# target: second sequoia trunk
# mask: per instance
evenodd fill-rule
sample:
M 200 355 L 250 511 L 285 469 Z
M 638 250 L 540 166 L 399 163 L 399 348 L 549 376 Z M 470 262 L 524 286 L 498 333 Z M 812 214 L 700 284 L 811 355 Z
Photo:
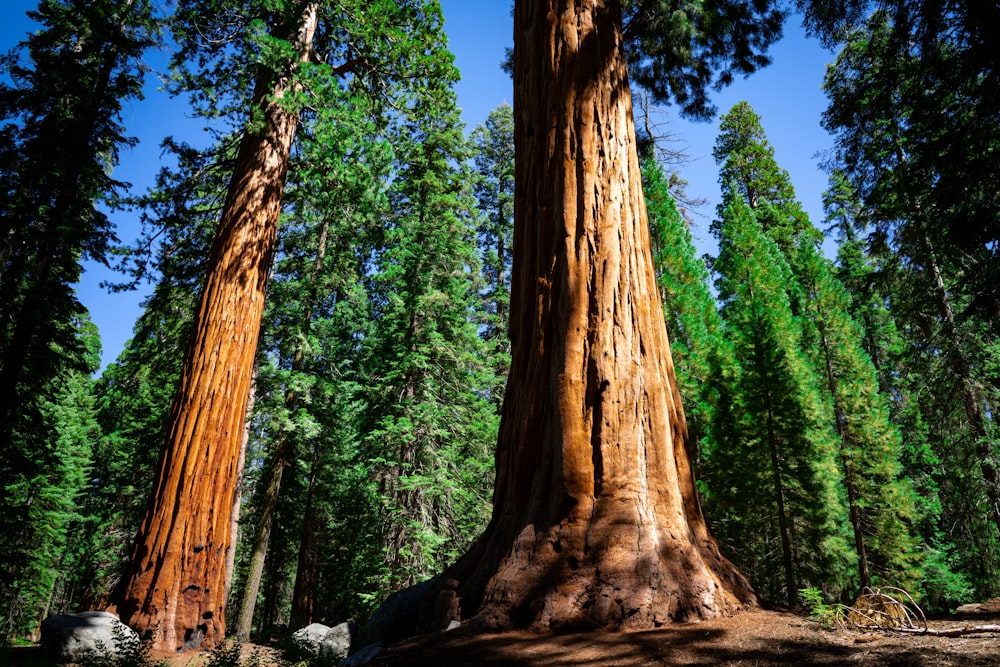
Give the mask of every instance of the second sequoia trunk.
M 515 7 L 515 133 L 516 155 L 515 228 L 510 327 L 512 356 L 497 452 L 497 477 L 492 520 L 481 540 L 443 576 L 425 611 L 426 629 L 471 616 L 481 629 L 520 627 L 557 630 L 592 627 L 640 628 L 717 616 L 757 602 L 748 581 L 721 555 L 704 522 L 686 449 L 687 434 L 653 270 L 622 42 L 620 3 L 610 0 L 518 0 Z
M 216 647 L 225 637 L 226 552 L 231 545 L 231 517 L 241 442 L 269 271 L 273 252 L 285 177 L 298 119 L 286 99 L 298 86 L 290 75 L 297 62 L 291 61 L 284 72 L 261 71 L 252 103 L 263 119 L 261 127 L 244 134 L 208 264 L 207 275 L 167 430 L 167 439 L 154 488 L 129 559 L 128 568 L 114 595 L 122 621 L 152 635 L 152 648 L 169 651 Z M 289 42 L 298 47 L 298 61 L 307 61 L 317 24 L 317 5 L 305 2 L 298 25 L 289 25 Z

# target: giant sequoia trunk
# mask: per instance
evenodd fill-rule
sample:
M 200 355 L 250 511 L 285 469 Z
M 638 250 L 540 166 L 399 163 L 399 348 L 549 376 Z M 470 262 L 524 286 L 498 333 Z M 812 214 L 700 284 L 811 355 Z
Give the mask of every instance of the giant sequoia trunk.
M 515 5 L 515 131 L 516 153 L 515 226 L 511 319 L 512 363 L 499 435 L 493 517 L 482 538 L 445 574 L 425 607 L 424 629 L 469 616 L 480 629 L 531 627 L 540 630 L 597 627 L 637 628 L 717 616 L 755 603 L 755 594 L 745 579 L 720 553 L 704 522 L 686 449 L 686 429 L 654 275 L 622 44 L 620 5 L 616 0 L 518 0 Z
M 231 541 L 231 511 L 242 432 L 264 302 L 266 281 L 274 248 L 281 196 L 298 117 L 282 103 L 294 84 L 289 72 L 267 72 L 259 77 L 253 105 L 262 112 L 263 128 L 244 135 L 210 258 L 206 281 L 168 426 L 167 441 L 154 487 L 125 576 L 114 596 L 120 616 L 125 623 L 152 632 L 154 649 L 168 650 L 216 646 L 225 636 L 226 551 Z M 292 26 L 290 41 L 298 41 L 301 59 L 307 58 L 317 19 L 316 5 L 310 3 L 299 26 Z

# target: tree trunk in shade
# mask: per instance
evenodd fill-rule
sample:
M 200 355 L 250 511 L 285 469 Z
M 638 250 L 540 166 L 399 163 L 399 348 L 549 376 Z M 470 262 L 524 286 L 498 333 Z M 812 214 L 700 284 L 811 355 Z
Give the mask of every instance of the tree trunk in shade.
M 265 296 L 265 288 L 273 253 L 282 192 L 298 116 L 281 103 L 295 85 L 290 73 L 295 63 L 289 63 L 288 72 L 261 71 L 252 102 L 264 119 L 261 130 L 247 131 L 242 140 L 215 241 L 210 254 L 208 271 L 167 432 L 167 440 L 157 477 L 126 572 L 114 598 L 123 623 L 152 633 L 153 647 L 161 651 L 215 647 L 225 636 L 226 551 L 231 543 L 231 513 L 241 440 Z M 289 33 L 289 40 L 298 44 L 300 60 L 307 60 L 317 21 L 317 5 L 310 3 Z
M 540 631 L 607 627 L 632 629 L 716 617 L 757 603 L 749 582 L 720 553 L 705 524 L 686 447 L 687 432 L 654 275 L 622 42 L 621 9 L 617 0 L 518 0 L 515 4 L 515 46 L 514 61 L 516 165 L 514 254 L 510 323 L 512 358 L 499 438 L 493 516 L 483 536 L 441 579 L 423 608 L 422 628 L 435 630 L 455 618 L 472 618 L 473 626 L 486 631 L 526 626 Z

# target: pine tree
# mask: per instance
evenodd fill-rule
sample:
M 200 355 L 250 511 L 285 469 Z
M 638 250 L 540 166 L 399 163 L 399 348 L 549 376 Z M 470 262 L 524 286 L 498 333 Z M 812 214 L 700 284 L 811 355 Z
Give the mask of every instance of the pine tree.
M 918 220 L 915 196 L 922 214 L 933 216 L 924 221 L 942 260 L 958 262 L 965 274 L 961 292 L 972 297 L 967 307 L 997 335 L 1000 294 L 998 275 L 1000 226 L 997 221 L 998 195 L 993 185 L 1000 177 L 1000 167 L 992 157 L 1000 141 L 1000 97 L 996 84 L 1000 68 L 992 37 L 1000 12 L 992 3 L 959 3 L 953 6 L 936 2 L 892 0 L 873 8 L 863 3 L 808 2 L 807 23 L 828 43 L 844 47 L 835 65 L 828 70 L 826 89 L 832 101 L 823 121 L 837 138 L 837 155 L 871 210 L 880 212 L 872 222 L 881 227 L 894 224 L 892 212 L 910 211 L 896 219 L 905 229 Z M 901 152 L 905 154 L 905 166 L 897 164 Z
M 509 334 L 510 282 L 513 246 L 514 151 L 513 138 L 513 111 L 509 105 L 503 104 L 490 113 L 485 123 L 477 127 L 470 136 L 477 178 L 474 189 L 478 208 L 483 217 L 478 230 L 477 242 L 484 283 L 482 289 L 485 317 L 483 336 L 494 348 L 495 374 L 504 381 L 509 367 L 510 351 Z M 491 394 L 498 406 L 502 403 L 503 385 L 490 389 Z
M 106 263 L 108 249 L 115 240 L 112 224 L 101 207 L 127 187 L 110 176 L 121 149 L 133 145 L 122 124 L 122 108 L 132 100 L 139 99 L 145 71 L 140 58 L 157 37 L 150 3 L 84 2 L 46 0 L 27 15 L 40 26 L 28 39 L 0 60 L 6 75 L 0 86 L 0 225 L 0 412 L 0 503 L 4 508 L 0 529 L 6 537 L 0 549 L 0 603 L 8 612 L 4 635 L 34 630 L 35 615 L 45 611 L 76 492 L 68 474 L 89 458 L 90 419 L 81 415 L 85 378 L 94 371 L 91 338 L 97 335 L 83 328 L 87 315 L 74 290 L 84 258 Z
M 714 264 L 727 339 L 732 341 L 740 367 L 739 388 L 741 437 L 737 450 L 718 450 L 714 468 L 731 471 L 728 478 L 718 475 L 718 494 L 732 508 L 735 495 L 753 503 L 744 507 L 742 520 L 723 539 L 765 594 L 794 604 L 800 587 L 828 585 L 843 588 L 846 566 L 853 560 L 845 538 L 846 508 L 837 457 L 837 445 L 831 415 L 821 395 L 822 382 L 802 349 L 802 319 L 793 315 L 787 288 L 794 278 L 782 252 L 757 221 L 749 205 L 733 190 L 726 199 L 719 239 L 719 256 Z M 780 566 L 775 561 L 771 543 L 780 541 Z
M 948 522 L 956 527 L 966 568 L 979 582 L 981 596 L 995 594 L 998 544 L 996 528 L 1000 523 L 1000 467 L 995 450 L 995 394 L 985 389 L 995 383 L 984 373 L 997 339 L 995 316 L 988 305 L 995 297 L 995 254 L 988 241 L 993 218 L 992 189 L 981 187 L 993 167 L 978 160 L 996 141 L 996 121 L 987 109 L 997 101 L 994 93 L 964 71 L 977 47 L 958 36 L 978 32 L 979 24 L 962 24 L 970 16 L 964 8 L 949 16 L 934 18 L 934 7 L 921 5 L 913 11 L 890 4 L 843 34 L 844 47 L 823 84 L 831 101 L 823 122 L 837 137 L 837 166 L 844 169 L 865 208 L 868 245 L 892 279 L 886 297 L 907 351 L 894 371 L 907 379 L 906 399 L 917 405 L 936 458 L 941 462 L 938 478 L 945 512 L 958 511 Z M 911 30 L 934 36 L 925 44 L 911 40 Z M 988 507 L 994 530 L 984 527 L 981 508 Z M 974 154 L 958 160 L 971 139 L 977 147 Z
M 800 237 L 807 236 L 814 242 L 822 237 L 812 226 L 797 199 L 788 173 L 776 164 L 774 150 L 766 138 L 759 116 L 746 101 L 741 101 L 720 118 L 720 132 L 713 149 L 713 156 L 720 167 L 719 182 L 726 187 L 732 186 L 754 212 L 759 222 L 785 255 L 791 260 Z
M 62 607 L 65 603 L 61 584 L 73 578 L 73 570 L 79 565 L 73 561 L 68 542 L 72 526 L 83 518 L 80 513 L 80 500 L 88 485 L 92 443 L 99 433 L 91 391 L 91 375 L 99 365 L 100 345 L 96 327 L 88 321 L 78 321 L 79 344 L 87 350 L 85 370 L 69 370 L 51 381 L 57 386 L 45 389 L 45 395 L 51 397 L 40 406 L 42 421 L 46 428 L 45 440 L 30 453 L 34 473 L 12 482 L 5 482 L 3 492 L 15 502 L 4 511 L 19 518 L 19 523 L 8 528 L 5 537 L 8 568 L 0 585 L 0 597 L 4 610 L 0 626 L 0 638 L 4 643 L 16 637 L 37 638 L 38 626 L 54 606 Z
M 693 455 L 699 461 L 702 447 L 724 447 L 723 443 L 733 436 L 728 396 L 737 368 L 731 345 L 724 339 L 722 320 L 709 286 L 710 274 L 704 261 L 697 256 L 688 220 L 683 217 L 671 192 L 671 181 L 652 155 L 646 155 L 642 163 L 643 189 L 646 201 L 654 266 L 670 339 L 681 397 L 684 402 Z
M 779 168 L 756 113 L 743 101 L 723 117 L 722 130 L 713 155 L 722 165 L 722 174 L 734 180 L 738 192 L 762 222 L 767 235 L 777 244 L 790 267 L 792 280 L 787 288 L 792 309 L 802 316 L 802 351 L 811 361 L 817 375 L 823 379 L 820 392 L 829 409 L 839 442 L 839 456 L 858 567 L 858 589 L 863 589 L 873 584 L 868 560 L 873 559 L 880 568 L 880 573 L 894 584 L 912 584 L 919 580 L 915 543 L 907 528 L 915 519 L 915 502 L 910 484 L 901 477 L 901 439 L 897 428 L 889 420 L 888 401 L 880 389 L 875 369 L 861 345 L 862 331 L 851 315 L 850 297 L 834 274 L 831 263 L 822 256 L 819 245 L 822 234 L 811 224 L 798 201 L 787 172 Z
M 482 361 L 485 351 L 473 320 L 477 261 L 468 173 L 455 168 L 469 156 L 452 87 L 459 77 L 443 44 L 442 32 L 430 46 L 440 62 L 408 108 L 396 119 L 392 142 L 397 156 L 389 203 L 392 219 L 386 221 L 370 287 L 374 325 L 366 356 L 367 400 L 364 441 L 386 512 L 382 535 L 386 561 L 386 590 L 394 590 L 429 576 L 455 557 L 485 525 L 490 461 L 495 434 L 496 412 L 484 398 L 485 390 L 497 385 Z
M 840 441 L 840 458 L 859 568 L 858 589 L 868 588 L 875 581 L 915 590 L 921 578 L 919 553 L 909 528 L 919 520 L 912 483 L 902 476 L 902 445 L 899 431 L 891 421 L 885 395 L 881 393 L 875 368 L 859 343 L 863 338 L 862 330 L 850 316 L 850 297 L 834 275 L 830 264 L 812 244 L 801 244 L 799 264 L 804 270 L 798 277 L 805 290 L 806 316 L 814 329 L 814 358 L 823 371 Z M 869 559 L 877 571 L 870 572 Z
M 0 299 L 5 315 L 0 322 L 0 446 L 14 466 L 19 448 L 11 439 L 16 431 L 28 428 L 48 396 L 44 393 L 67 367 L 82 370 L 88 365 L 73 322 L 83 311 L 72 287 L 79 279 L 83 257 L 106 263 L 108 247 L 115 241 L 112 225 L 97 203 L 110 200 L 127 185 L 110 178 L 121 149 L 135 142 L 124 135 L 121 119 L 123 105 L 140 98 L 145 70 L 140 59 L 157 35 L 151 5 L 143 0 L 124 5 L 111 1 L 87 2 L 44 0 L 29 16 L 42 27 L 2 60 L 12 82 L 0 85 L 0 117 L 3 121 L 0 172 L 5 183 L 0 200 Z

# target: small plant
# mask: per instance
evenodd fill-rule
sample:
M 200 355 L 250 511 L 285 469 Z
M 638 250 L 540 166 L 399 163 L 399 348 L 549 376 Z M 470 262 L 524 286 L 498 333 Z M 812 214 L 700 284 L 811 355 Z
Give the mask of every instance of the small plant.
M 804 588 L 799 591 L 803 601 L 809 611 L 809 619 L 817 622 L 825 626 L 832 626 L 835 624 L 836 614 L 834 607 L 826 603 L 822 591 L 816 588 Z
M 228 640 L 223 643 L 218 645 L 211 653 L 206 667 L 241 667 L 241 663 L 242 643 L 238 640 Z
M 244 661 L 242 657 L 243 646 L 240 641 L 235 639 L 226 641 L 215 648 L 211 653 L 205 667 L 272 667 L 287 664 L 283 661 L 277 663 L 273 658 L 265 659 L 260 653 L 259 647 L 255 647 L 248 657 Z

